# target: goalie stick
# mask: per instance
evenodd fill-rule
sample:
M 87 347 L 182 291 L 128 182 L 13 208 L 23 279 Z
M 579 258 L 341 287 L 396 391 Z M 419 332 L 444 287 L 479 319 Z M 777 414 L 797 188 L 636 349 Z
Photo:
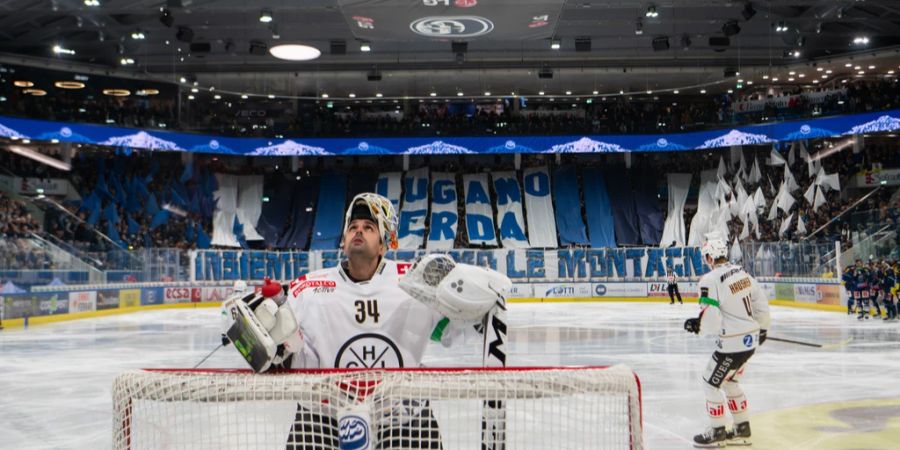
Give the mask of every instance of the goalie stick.
M 505 300 L 498 294 L 497 303 L 484 318 L 483 327 L 484 336 L 483 345 L 483 367 L 506 367 L 506 344 L 507 332 L 506 317 L 507 313 Z M 506 450 L 506 409 L 503 401 L 487 399 L 483 402 L 482 417 L 482 450 Z

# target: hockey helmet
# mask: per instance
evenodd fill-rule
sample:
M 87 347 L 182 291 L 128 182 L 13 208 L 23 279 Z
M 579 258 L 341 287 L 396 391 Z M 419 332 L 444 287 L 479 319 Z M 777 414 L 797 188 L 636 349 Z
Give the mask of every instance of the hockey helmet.
M 345 235 L 349 228 L 351 221 L 355 219 L 370 219 L 378 225 L 380 235 L 382 238 L 382 242 L 386 249 L 396 249 L 398 245 L 397 237 L 398 217 L 391 201 L 383 196 L 373 193 L 361 193 L 354 197 L 349 207 L 346 212 L 343 232 Z
M 708 238 L 701 248 L 701 255 L 705 261 L 707 256 L 711 257 L 712 261 L 728 256 L 728 248 L 727 244 L 723 239 L 716 237 Z

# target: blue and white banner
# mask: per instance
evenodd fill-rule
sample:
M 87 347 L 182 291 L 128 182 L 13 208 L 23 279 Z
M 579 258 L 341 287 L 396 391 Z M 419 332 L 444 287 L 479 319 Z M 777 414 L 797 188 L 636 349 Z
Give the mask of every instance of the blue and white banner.
M 557 231 L 551 193 L 550 175 L 546 166 L 523 169 L 523 184 L 525 196 L 525 205 L 527 214 L 528 234 L 531 247 L 538 248 L 554 248 L 558 247 Z
M 482 245 L 497 246 L 497 240 L 493 218 L 493 210 L 489 192 L 488 182 L 486 172 L 476 174 L 467 174 L 463 175 L 465 201 L 465 211 L 466 229 L 469 245 L 476 246 Z
M 449 249 L 453 247 L 457 232 L 457 228 L 459 220 L 457 206 L 457 194 L 454 173 L 432 173 L 431 210 L 430 223 L 426 245 L 426 249 Z
M 627 278 L 631 281 L 648 281 L 663 282 L 668 266 L 680 278 L 698 277 L 710 269 L 702 263 L 699 247 L 674 247 L 670 248 L 583 248 L 546 250 L 530 249 L 452 249 L 444 251 L 458 262 L 491 268 L 506 275 L 515 282 L 548 282 L 567 281 L 600 282 Z M 265 276 L 278 280 L 290 280 L 311 271 L 337 266 L 343 257 L 341 250 L 274 252 L 248 250 L 197 250 L 191 252 L 191 281 L 205 281 L 262 280 Z M 389 251 L 385 258 L 400 261 L 412 261 L 430 251 L 421 249 Z
M 428 178 L 429 174 L 427 166 L 423 168 L 407 171 L 403 178 L 404 184 L 402 206 L 399 217 L 398 237 L 400 249 L 418 249 L 422 247 L 426 229 L 425 225 L 428 209 Z
M 376 183 L 375 192 L 387 198 L 393 203 L 395 209 L 399 214 L 400 206 L 400 200 L 402 192 L 402 172 L 388 172 L 386 173 L 381 173 Z
M 529 248 L 529 243 L 525 233 L 525 223 L 522 211 L 522 195 L 518 180 L 514 171 L 493 172 L 492 177 L 497 200 L 497 222 L 499 226 L 499 233 L 502 246 L 506 248 Z
M 900 109 L 877 112 L 746 126 L 705 131 L 671 134 L 560 136 L 517 136 L 514 141 L 508 137 L 442 137 L 437 141 L 433 137 L 405 138 L 292 138 L 287 139 L 237 138 L 209 135 L 47 121 L 0 116 L 0 137 L 89 144 L 123 148 L 261 156 L 315 156 L 338 155 L 542 153 L 597 153 L 681 151 L 786 142 L 814 138 L 896 131 L 900 128 Z
M 217 206 L 213 216 L 213 229 L 211 245 L 229 247 L 241 247 L 233 230 L 234 226 L 234 222 L 237 215 L 236 211 L 238 206 L 238 177 L 225 174 L 216 174 L 218 185 L 218 189 L 215 191 L 214 196 Z

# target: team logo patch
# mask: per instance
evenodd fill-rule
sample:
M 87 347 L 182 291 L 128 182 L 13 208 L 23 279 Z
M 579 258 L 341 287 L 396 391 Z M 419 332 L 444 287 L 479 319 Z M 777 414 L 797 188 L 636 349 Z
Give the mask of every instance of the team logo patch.
M 340 418 L 339 428 L 340 446 L 340 450 L 359 450 L 369 448 L 369 442 L 370 438 L 369 431 L 369 425 L 365 418 L 355 415 L 347 415 Z
M 313 292 L 318 293 L 329 293 L 333 292 L 337 282 L 330 280 L 305 280 L 294 286 L 292 286 L 291 295 L 295 296 L 307 288 L 313 288 Z
M 443 38 L 447 37 L 456 38 L 471 38 L 485 35 L 491 32 L 495 25 L 489 20 L 485 18 L 476 16 L 431 16 L 418 19 L 414 21 L 410 24 L 410 29 L 415 33 L 423 36 Z
M 343 344 L 337 353 L 334 368 L 378 368 L 403 367 L 403 360 L 399 349 L 395 343 L 383 335 L 372 333 L 365 333 L 353 337 Z
M 752 347 L 753 341 L 753 336 L 751 335 L 745 335 L 743 338 L 743 342 L 746 347 Z

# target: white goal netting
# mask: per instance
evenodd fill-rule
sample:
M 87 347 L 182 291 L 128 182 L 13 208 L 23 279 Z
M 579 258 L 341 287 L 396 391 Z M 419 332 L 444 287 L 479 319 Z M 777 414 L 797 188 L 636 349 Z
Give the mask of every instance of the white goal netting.
M 370 425 L 364 433 L 372 448 L 491 449 L 643 449 L 640 389 L 638 377 L 625 366 L 593 367 L 475 369 L 311 370 L 259 375 L 241 370 L 149 370 L 128 372 L 117 377 L 113 389 L 113 438 L 115 449 L 339 449 L 339 435 L 356 437 L 355 429 L 340 428 L 336 417 L 348 408 L 368 414 Z

